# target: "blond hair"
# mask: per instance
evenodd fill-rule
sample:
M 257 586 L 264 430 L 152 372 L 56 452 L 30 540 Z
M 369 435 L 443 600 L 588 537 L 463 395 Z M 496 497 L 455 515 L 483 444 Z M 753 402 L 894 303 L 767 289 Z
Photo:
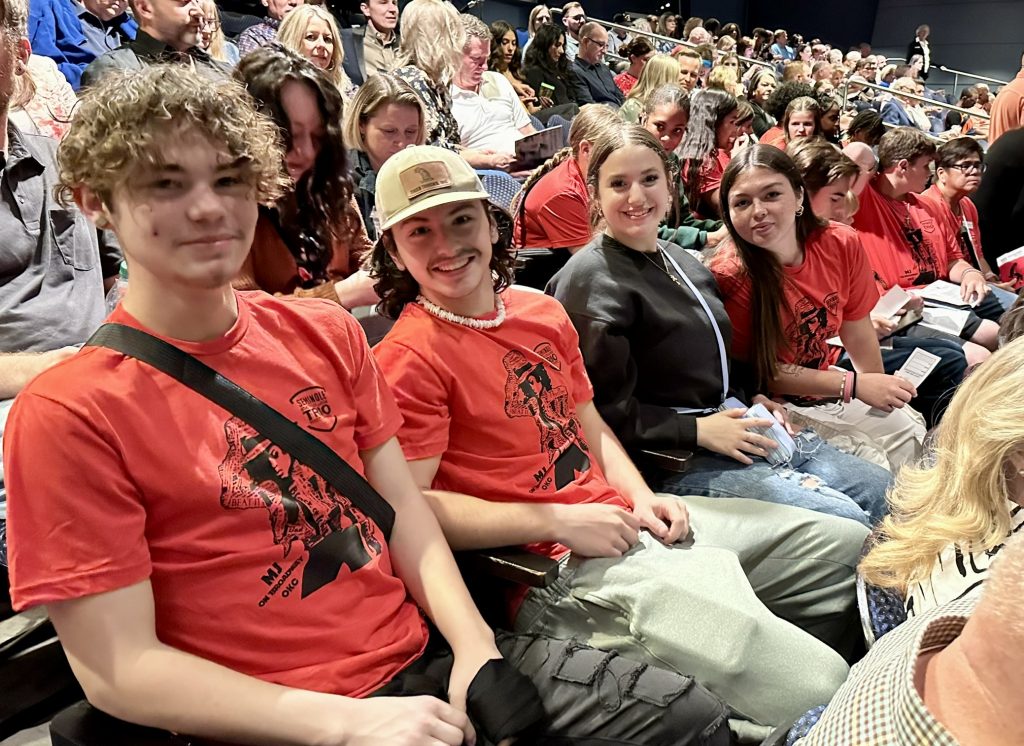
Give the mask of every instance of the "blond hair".
M 434 84 L 444 86 L 449 85 L 460 66 L 466 39 L 466 33 L 459 14 L 453 5 L 442 0 L 412 0 L 401 13 L 402 34 L 396 67 L 415 66 L 425 73 Z
M 1010 496 L 1010 476 L 1016 472 L 1009 457 L 1024 453 L 1024 406 L 1018 404 L 1024 383 L 1024 339 L 1017 339 L 998 351 L 961 384 L 945 414 L 936 441 L 933 466 L 903 466 L 888 497 L 890 513 L 879 526 L 883 538 L 861 562 L 860 570 L 870 584 L 905 590 L 928 577 L 939 554 L 951 544 L 971 552 L 987 551 L 1006 540 L 1011 525 L 1007 501 Z
M 215 20 L 216 26 L 210 37 L 211 39 L 209 47 L 206 51 L 210 57 L 216 60 L 224 62 L 229 62 L 226 50 L 226 38 L 221 27 L 219 12 L 214 0 L 198 0 L 198 4 L 203 16 L 206 18 Z
M 337 24 L 332 14 L 321 5 L 312 5 L 307 3 L 299 6 L 286 15 L 278 30 L 276 38 L 281 44 L 308 59 L 303 44 L 305 35 L 312 20 L 318 18 L 326 23 L 333 38 L 333 45 L 330 63 L 324 73 L 342 93 L 353 87 L 343 67 L 344 53 L 341 37 Z M 201 2 L 208 2 L 211 0 L 201 0 Z
M 278 127 L 268 118 L 258 114 L 253 100 L 238 81 L 209 79 L 182 64 L 156 64 L 139 71 L 113 71 L 84 93 L 77 116 L 58 149 L 58 198 L 69 203 L 76 187 L 87 186 L 108 204 L 115 190 L 140 174 L 160 168 L 166 149 L 189 135 L 203 135 L 214 147 L 223 149 L 231 160 L 241 162 L 243 175 L 255 192 L 255 198 L 262 203 L 273 203 L 290 185 L 282 170 L 283 150 Z
M 29 10 L 28 3 L 24 0 L 4 0 L 0 6 L 0 27 L 11 35 L 11 41 L 17 41 L 28 36 L 28 22 Z
M 651 93 L 662 86 L 672 83 L 677 83 L 679 78 L 679 62 L 669 55 L 661 54 L 656 54 L 648 60 L 642 69 L 636 85 L 630 92 L 627 98 L 637 99 L 639 103 L 644 104 Z
M 385 74 L 369 77 L 358 90 L 347 108 L 342 132 L 346 147 L 357 151 L 366 152 L 366 146 L 361 129 L 375 114 L 380 108 L 390 104 L 411 106 L 417 110 L 419 118 L 419 137 L 417 145 L 424 144 L 426 136 L 426 123 L 421 99 L 410 85 L 401 80 Z
M 736 70 L 730 67 L 719 66 L 712 69 L 707 77 L 706 87 L 711 88 L 716 88 L 727 92 L 733 95 L 737 95 L 738 76 Z

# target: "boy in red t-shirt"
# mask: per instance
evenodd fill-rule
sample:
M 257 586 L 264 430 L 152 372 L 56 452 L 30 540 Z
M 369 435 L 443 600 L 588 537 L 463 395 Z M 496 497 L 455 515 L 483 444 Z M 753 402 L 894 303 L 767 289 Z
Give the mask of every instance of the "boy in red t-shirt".
M 494 742 L 545 718 L 534 684 L 501 660 L 506 650 L 550 697 L 584 697 L 589 687 L 556 681 L 536 660 L 563 661 L 578 649 L 549 639 L 527 644 L 508 637 L 500 648 L 469 597 L 438 523 L 412 478 L 395 436 L 402 420 L 355 320 L 333 304 L 232 291 L 231 283 L 250 248 L 260 202 L 272 202 L 284 187 L 278 131 L 235 82 L 206 80 L 185 66 L 156 66 L 105 80 L 86 96 L 60 151 L 60 185 L 95 224 L 115 231 L 129 265 L 130 287 L 110 321 L 148 332 L 190 353 L 317 437 L 362 474 L 395 511 L 391 537 L 332 483 L 229 412 L 147 364 L 104 347 L 90 346 L 30 382 L 14 403 L 5 435 L 12 596 L 16 608 L 45 605 L 86 695 L 97 707 L 130 721 L 230 742 L 296 744 L 476 744 L 470 718 L 506 706 L 509 726 L 485 728 Z M 596 651 L 582 651 L 584 663 L 606 657 Z M 422 613 L 429 615 L 441 635 L 431 634 Z
M 747 736 L 791 719 L 812 701 L 829 699 L 828 690 L 847 675 L 841 657 L 820 640 L 833 639 L 850 598 L 847 576 L 866 530 L 854 521 L 747 498 L 677 497 L 652 493 L 597 410 L 574 328 L 561 304 L 547 296 L 510 287 L 514 257 L 485 206 L 487 196 L 471 168 L 441 148 L 419 147 L 395 155 L 377 175 L 377 204 L 382 216 L 382 236 L 373 253 L 371 273 L 377 277 L 383 312 L 399 320 L 374 352 L 403 412 L 402 447 L 451 544 L 461 550 L 521 544 L 563 563 L 559 582 L 514 598 L 514 629 L 574 638 L 691 674 L 730 704 Z M 818 614 L 794 599 L 784 622 L 757 599 L 760 563 L 777 600 L 814 585 L 836 614 L 829 622 L 801 617 Z M 801 676 L 790 666 L 799 659 Z
M 925 189 L 936 148 L 926 135 L 916 128 L 900 127 L 887 132 L 881 139 L 878 152 L 880 172 L 860 194 L 860 206 L 854 217 L 853 227 L 857 230 L 882 294 L 895 285 L 905 288 L 920 287 L 941 279 L 960 284 L 963 301 L 980 301 L 977 309 L 980 313 L 989 307 L 986 297 L 990 290 L 981 271 L 971 266 L 962 256 L 958 241 L 941 206 L 920 194 Z M 984 360 L 996 346 L 998 326 L 995 320 L 972 313 L 961 334 L 969 365 Z

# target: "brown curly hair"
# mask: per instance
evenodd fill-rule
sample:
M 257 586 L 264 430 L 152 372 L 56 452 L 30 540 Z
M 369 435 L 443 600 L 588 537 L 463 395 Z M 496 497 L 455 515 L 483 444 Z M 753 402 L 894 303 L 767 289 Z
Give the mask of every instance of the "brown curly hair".
M 109 205 L 113 192 L 139 174 L 160 168 L 166 144 L 177 141 L 186 133 L 198 133 L 242 163 L 242 172 L 260 203 L 271 203 L 280 196 L 289 184 L 281 169 L 283 149 L 277 127 L 267 118 L 257 113 L 254 102 L 241 85 L 230 80 L 212 80 L 183 65 L 159 64 L 138 71 L 112 72 L 84 93 L 73 124 L 59 146 L 57 198 L 67 204 L 72 201 L 74 188 L 87 186 Z
M 376 309 L 383 315 L 396 320 L 407 303 L 414 302 L 420 292 L 419 285 L 407 270 L 399 269 L 391 254 L 396 250 L 391 229 L 384 232 L 375 245 L 369 257 L 368 270 L 372 279 L 376 280 L 374 288 L 381 300 Z M 491 203 L 486 203 L 490 218 L 495 221 L 498 231 L 498 241 L 492 244 L 492 255 L 490 263 L 495 292 L 500 292 L 513 284 L 516 266 L 516 253 L 512 246 L 512 220 L 508 213 Z

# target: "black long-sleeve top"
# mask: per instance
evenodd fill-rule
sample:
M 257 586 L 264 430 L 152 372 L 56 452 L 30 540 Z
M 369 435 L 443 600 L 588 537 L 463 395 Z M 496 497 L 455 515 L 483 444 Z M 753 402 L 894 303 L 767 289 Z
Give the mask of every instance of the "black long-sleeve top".
M 691 449 L 696 447 L 696 414 L 679 414 L 672 408 L 715 409 L 722 403 L 723 387 L 719 350 L 711 322 L 690 289 L 676 284 L 662 268 L 661 254 L 643 254 L 603 235 L 574 255 L 549 283 L 546 290 L 563 304 L 579 335 L 581 351 L 595 391 L 594 402 L 602 416 L 627 448 L 645 447 Z M 710 272 L 694 257 L 676 245 L 659 240 L 660 248 L 672 255 L 706 301 L 722 333 L 726 351 L 730 349 L 732 328 L 716 283 Z

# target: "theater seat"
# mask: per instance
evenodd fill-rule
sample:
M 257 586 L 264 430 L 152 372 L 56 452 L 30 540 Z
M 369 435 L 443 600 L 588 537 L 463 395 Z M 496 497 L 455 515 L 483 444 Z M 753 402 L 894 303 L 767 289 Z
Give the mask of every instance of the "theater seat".
M 857 602 L 866 646 L 869 650 L 877 640 L 903 623 L 907 618 L 903 595 L 894 590 L 882 588 L 869 584 L 858 570 L 856 581 Z M 879 537 L 877 528 L 867 537 L 861 550 L 860 557 L 863 558 Z
M 35 609 L 16 615 L 10 608 L 7 569 L 0 565 L 0 742 L 21 730 L 46 722 L 61 709 L 82 696 L 55 632 L 43 609 Z
M 53 746 L 202 746 L 210 743 L 189 737 L 176 735 L 164 730 L 143 727 L 117 719 L 93 707 L 87 701 L 80 701 L 58 714 L 50 723 L 50 735 Z

